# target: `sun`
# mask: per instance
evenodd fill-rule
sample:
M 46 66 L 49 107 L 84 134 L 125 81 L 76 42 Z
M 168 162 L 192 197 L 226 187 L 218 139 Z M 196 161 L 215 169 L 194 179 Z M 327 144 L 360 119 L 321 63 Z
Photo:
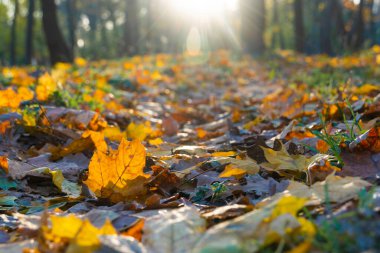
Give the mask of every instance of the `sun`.
M 189 17 L 196 18 L 210 18 L 219 16 L 223 15 L 225 11 L 234 11 L 237 7 L 237 0 L 170 0 L 170 4 L 177 13 L 181 15 L 185 15 Z

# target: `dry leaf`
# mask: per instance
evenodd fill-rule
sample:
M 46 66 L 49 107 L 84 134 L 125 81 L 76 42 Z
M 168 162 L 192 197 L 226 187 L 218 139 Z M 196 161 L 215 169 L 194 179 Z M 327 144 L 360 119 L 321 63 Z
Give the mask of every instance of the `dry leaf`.
M 7 175 L 9 171 L 9 169 L 8 158 L 5 156 L 0 156 L 0 169 L 2 169 Z
M 50 159 L 53 161 L 56 161 L 68 155 L 82 152 L 86 150 L 90 150 L 94 148 L 94 146 L 97 150 L 101 150 L 103 152 L 107 152 L 108 146 L 107 148 L 107 143 L 105 142 L 103 133 L 89 130 L 87 130 L 82 134 L 81 138 L 75 140 L 65 147 L 59 148 L 55 148 L 52 150 L 52 154 Z
M 235 166 L 235 165 L 230 164 L 226 166 L 224 170 L 224 171 L 218 176 L 222 178 L 225 177 L 234 177 L 239 178 L 243 177 L 246 173 L 246 171 Z
M 50 228 L 43 224 L 42 230 L 43 232 L 42 236 L 45 240 L 46 245 L 53 247 L 55 243 L 67 242 L 68 246 L 65 252 L 73 253 L 76 252 L 92 252 L 100 246 L 99 236 L 104 235 L 114 235 L 118 233 L 116 231 L 108 219 L 100 229 L 92 225 L 90 221 L 86 220 L 82 220 L 74 215 L 69 215 L 67 216 L 50 216 L 51 224 Z
M 266 159 L 269 163 L 262 163 L 261 166 L 268 170 L 275 171 L 284 176 L 290 178 L 294 177 L 300 179 L 304 179 L 302 173 L 307 175 L 306 181 L 311 184 L 317 180 L 323 180 L 326 176 L 335 171 L 339 171 L 339 168 L 332 166 L 329 160 L 334 158 L 332 156 L 320 154 L 315 155 L 309 158 L 303 155 L 290 155 L 283 144 L 281 144 L 281 148 L 278 152 L 270 148 L 266 148 L 262 147 Z
M 121 201 L 123 198 L 134 199 L 144 194 L 144 188 L 143 184 L 149 176 L 142 171 L 145 165 L 146 155 L 145 147 L 137 140 L 132 141 L 130 142 L 123 139 L 120 144 L 117 150 L 110 149 L 107 153 L 100 149 L 96 149 L 89 165 L 89 175 L 85 183 L 95 194 L 97 197 L 104 198 L 109 198 L 113 201 Z
M 284 192 L 278 193 L 273 196 L 263 200 L 263 201 L 258 204 L 258 207 L 261 207 L 273 202 L 285 196 L 292 196 L 309 199 L 307 205 L 317 205 L 325 203 L 326 199 L 326 187 L 329 201 L 336 203 L 342 203 L 348 200 L 355 198 L 360 190 L 366 187 L 372 186 L 371 184 L 357 177 L 341 177 L 333 175 L 329 175 L 325 181 L 316 183 L 311 186 L 308 186 L 302 183 L 294 181 L 290 181 L 288 188 Z

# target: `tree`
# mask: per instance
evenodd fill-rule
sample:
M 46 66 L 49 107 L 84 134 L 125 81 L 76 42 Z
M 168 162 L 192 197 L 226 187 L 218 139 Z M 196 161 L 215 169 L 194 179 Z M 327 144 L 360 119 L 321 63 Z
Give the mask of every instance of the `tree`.
M 295 47 L 296 51 L 300 52 L 304 52 L 305 33 L 304 31 L 303 12 L 303 0 L 294 0 L 293 6 L 294 8 L 294 22 L 295 42 Z
M 277 40 L 279 43 L 279 47 L 282 49 L 286 48 L 285 47 L 284 37 L 283 36 L 281 26 L 279 19 L 279 4 L 278 0 L 274 0 L 273 3 L 273 21 L 274 29 L 272 37 L 272 47 L 275 48 L 276 48 L 277 44 Z
M 377 39 L 376 32 L 376 17 L 374 13 L 374 0 L 368 0 L 368 7 L 370 11 L 369 29 L 369 33 L 370 45 L 372 46 L 376 44 L 376 37 Z
M 334 13 L 335 20 L 336 30 L 337 35 L 340 40 L 340 45 L 338 45 L 342 48 L 344 48 L 345 44 L 345 40 L 346 32 L 344 20 L 343 15 L 343 8 L 340 0 L 331 0 L 330 3 L 332 6 L 332 13 Z
M 250 54 L 255 55 L 259 55 L 263 53 L 265 49 L 264 41 L 263 37 L 265 28 L 265 0 L 257 0 L 253 1 L 249 0 L 240 0 L 241 27 L 243 51 Z
M 139 30 L 138 23 L 138 0 L 127 0 L 126 3 L 126 29 L 124 34 L 125 42 L 125 52 L 126 50 L 128 56 L 132 56 L 138 52 L 138 39 L 139 35 L 138 30 Z
M 68 27 L 69 41 L 69 45 L 71 53 L 72 54 L 71 57 L 74 57 L 74 53 L 76 41 L 76 36 L 75 34 L 77 21 L 76 12 L 76 0 L 66 0 L 67 21 Z
M 353 47 L 356 50 L 360 49 L 364 42 L 364 32 L 365 28 L 364 19 L 363 14 L 364 16 L 364 6 L 365 2 L 364 0 L 360 0 L 359 7 L 357 14 L 357 17 L 355 23 L 355 38 Z
M 19 2 L 20 1 L 16 0 L 14 2 L 14 13 L 11 27 L 11 31 L 10 50 L 10 64 L 13 65 L 16 63 L 16 53 L 17 35 L 16 30 L 17 26 L 17 22 L 19 10 Z
M 332 41 L 331 34 L 331 23 L 330 19 L 332 12 L 332 7 L 334 7 L 330 4 L 330 0 L 322 0 L 321 2 L 324 4 L 321 12 L 321 16 L 320 37 L 320 43 L 321 51 L 330 55 L 334 54 L 333 53 L 333 50 L 331 42 Z
M 50 61 L 52 65 L 53 65 L 59 62 L 72 62 L 71 53 L 67 45 L 64 40 L 62 33 L 58 24 L 57 13 L 57 7 L 54 0 L 41 0 L 41 7 L 43 15 L 42 19 L 45 36 L 50 56 Z
M 27 65 L 31 64 L 33 52 L 33 34 L 34 20 L 35 0 L 29 0 L 28 12 L 27 21 L 26 33 L 25 46 L 25 64 Z

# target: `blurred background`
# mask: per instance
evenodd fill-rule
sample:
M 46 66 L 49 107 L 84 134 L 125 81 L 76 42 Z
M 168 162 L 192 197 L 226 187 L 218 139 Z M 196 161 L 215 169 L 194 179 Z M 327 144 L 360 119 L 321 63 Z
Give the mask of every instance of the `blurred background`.
M 348 54 L 380 43 L 380 0 L 219 0 L 55 0 L 0 0 L 0 61 L 2 65 L 24 65 L 28 64 L 39 65 L 61 62 L 70 62 L 77 56 L 92 60 L 112 59 L 136 55 L 168 53 L 174 54 L 181 53 L 196 54 L 223 49 L 238 53 L 248 53 L 252 55 L 259 55 L 276 50 L 293 50 L 307 54 L 327 54 L 331 55 Z

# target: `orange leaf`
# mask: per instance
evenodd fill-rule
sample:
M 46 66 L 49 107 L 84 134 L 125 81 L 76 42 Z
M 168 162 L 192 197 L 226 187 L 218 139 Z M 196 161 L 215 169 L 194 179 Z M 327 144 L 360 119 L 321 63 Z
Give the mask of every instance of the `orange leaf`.
M 144 219 L 140 219 L 130 228 L 125 232 L 122 234 L 126 236 L 131 236 L 135 238 L 136 240 L 141 241 L 142 239 L 144 225 L 145 221 Z
M 9 170 L 8 160 L 6 156 L 0 156 L 0 168 L 4 170 L 6 173 L 7 175 Z
M 206 137 L 208 133 L 207 131 L 201 128 L 198 128 L 196 129 L 198 138 L 202 139 Z
M 316 149 L 321 153 L 327 153 L 328 149 L 329 151 L 329 146 L 326 142 L 322 140 L 318 140 L 316 144 Z
M 5 134 L 8 128 L 9 129 L 11 126 L 11 124 L 9 120 L 5 121 L 0 123 L 0 133 L 1 135 L 5 135 Z

